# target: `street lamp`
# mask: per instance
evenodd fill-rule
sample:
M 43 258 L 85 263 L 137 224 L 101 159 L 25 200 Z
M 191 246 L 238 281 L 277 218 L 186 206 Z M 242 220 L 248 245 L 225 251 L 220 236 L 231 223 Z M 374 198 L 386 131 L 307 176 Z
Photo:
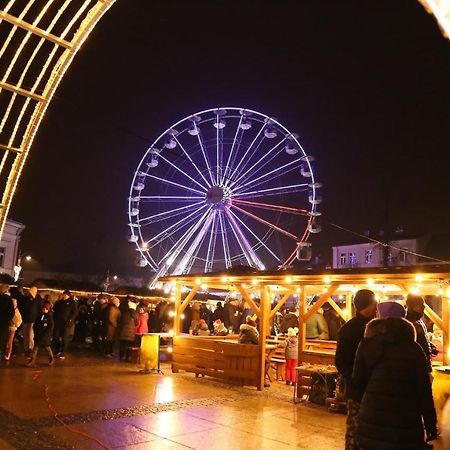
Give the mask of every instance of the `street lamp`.
M 14 267 L 14 281 L 18 281 L 22 268 L 22 261 L 24 260 L 29 261 L 33 258 L 28 254 L 23 252 L 20 252 L 17 261 L 17 263 Z

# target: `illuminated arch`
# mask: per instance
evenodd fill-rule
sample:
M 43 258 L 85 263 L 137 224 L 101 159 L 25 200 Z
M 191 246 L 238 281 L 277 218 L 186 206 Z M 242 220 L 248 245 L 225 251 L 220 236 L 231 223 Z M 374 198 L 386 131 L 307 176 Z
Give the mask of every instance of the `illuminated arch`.
M 98 21 L 117 0 L 5 0 L 6 5 L 0 11 L 0 193 L 1 197 L 0 210 L 0 236 L 2 231 L 20 176 L 36 133 L 52 98 L 58 86 L 76 54 Z M 419 0 L 429 12 L 434 14 L 444 34 L 450 37 L 450 0 Z
M 104 13 L 114 4 L 116 0 L 10 0 L 0 11 L 0 193 L 2 193 L 0 208 L 0 236 L 2 231 L 20 176 L 36 133 L 53 96 L 64 75 L 78 51 Z

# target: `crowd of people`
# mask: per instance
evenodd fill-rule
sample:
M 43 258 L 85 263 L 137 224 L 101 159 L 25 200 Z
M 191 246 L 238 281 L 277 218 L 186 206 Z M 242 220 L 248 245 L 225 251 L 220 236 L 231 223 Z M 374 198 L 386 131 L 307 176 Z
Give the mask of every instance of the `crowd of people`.
M 335 361 L 336 366 L 344 382 L 347 402 L 347 417 L 346 450 L 416 450 L 433 447 L 428 443 L 438 437 L 436 413 L 433 401 L 431 366 L 432 348 L 428 339 L 425 325 L 422 320 L 425 304 L 422 297 L 415 295 L 408 295 L 405 308 L 398 302 L 389 302 L 377 303 L 373 291 L 364 289 L 357 292 L 354 298 L 356 315 L 339 329 Z

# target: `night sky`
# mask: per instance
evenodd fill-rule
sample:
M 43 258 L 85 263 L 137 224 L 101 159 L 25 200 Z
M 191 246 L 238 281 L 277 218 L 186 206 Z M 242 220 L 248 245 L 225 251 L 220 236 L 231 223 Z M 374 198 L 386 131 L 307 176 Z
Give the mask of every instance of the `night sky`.
M 356 231 L 392 229 L 399 225 L 411 233 L 450 232 L 449 182 L 450 76 L 450 42 L 442 36 L 433 17 L 415 0 L 333 1 L 321 0 L 286 2 L 119 0 L 100 22 L 72 64 L 51 105 L 33 147 L 12 206 L 10 217 L 27 225 L 21 246 L 47 268 L 92 273 L 116 272 L 133 274 L 146 273 L 134 265 L 136 250 L 127 240 L 127 197 L 133 173 L 143 153 L 160 133 L 174 122 L 197 111 L 223 105 L 243 106 L 273 116 L 297 134 L 306 151 L 316 157 L 315 173 L 323 185 L 323 221 L 336 223 Z M 312 239 L 315 250 L 326 256 L 329 245 L 354 238 L 325 225 L 323 232 Z

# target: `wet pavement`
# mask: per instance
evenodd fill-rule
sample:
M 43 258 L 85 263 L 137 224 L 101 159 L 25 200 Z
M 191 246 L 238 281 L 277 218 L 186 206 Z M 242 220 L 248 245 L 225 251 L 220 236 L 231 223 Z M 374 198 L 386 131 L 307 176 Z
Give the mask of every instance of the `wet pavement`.
M 187 373 L 172 374 L 169 365 L 162 366 L 164 374 L 141 375 L 136 365 L 118 362 L 91 355 L 69 355 L 65 361 L 58 361 L 54 367 L 40 365 L 36 368 L 25 368 L 25 358 L 16 358 L 9 366 L 0 368 L 0 449 L 142 449 L 273 449 L 295 448 L 302 449 L 343 449 L 345 416 L 328 413 L 324 408 L 309 404 L 294 404 L 292 400 L 293 388 L 280 383 L 262 392 L 249 388 L 234 387 L 208 378 L 199 378 Z

